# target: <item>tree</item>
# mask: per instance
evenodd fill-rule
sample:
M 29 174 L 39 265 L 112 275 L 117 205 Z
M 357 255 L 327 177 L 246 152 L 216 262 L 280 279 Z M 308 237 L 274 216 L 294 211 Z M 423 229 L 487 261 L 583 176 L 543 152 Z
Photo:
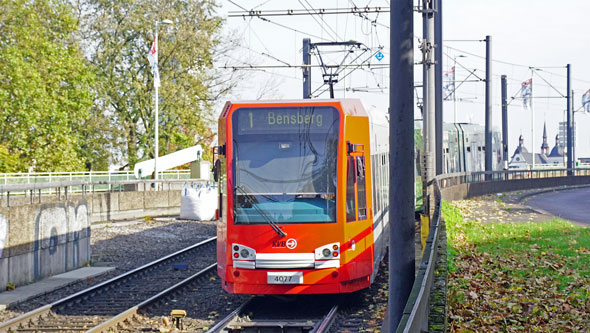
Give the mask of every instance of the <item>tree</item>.
M 99 99 L 94 107 L 95 113 L 106 114 L 110 120 L 109 130 L 116 145 L 114 149 L 121 151 L 123 163 L 131 166 L 140 160 L 154 157 L 154 122 L 153 79 L 147 59 L 148 50 L 154 37 L 154 23 L 167 18 L 174 22 L 173 26 L 160 25 L 159 30 L 159 67 L 161 82 L 159 108 L 159 150 L 161 155 L 199 143 L 208 148 L 214 136 L 211 130 L 213 119 L 212 103 L 219 96 L 231 88 L 235 81 L 231 77 L 220 80 L 213 68 L 213 61 L 220 39 L 221 18 L 214 16 L 215 2 L 210 0 L 174 0 L 170 1 L 148 0 L 143 1 L 121 0 L 80 0 L 78 6 L 83 28 L 84 39 L 89 50 L 89 58 L 96 70 L 99 82 L 96 86 Z
M 88 116 L 88 111 L 92 104 L 92 95 L 93 75 L 81 52 L 74 35 L 77 30 L 77 23 L 72 14 L 72 8 L 67 0 L 14 0 L 0 3 L 0 120 L 0 172 L 34 171 L 79 170 L 83 168 L 83 160 L 79 153 L 80 142 L 79 131 Z

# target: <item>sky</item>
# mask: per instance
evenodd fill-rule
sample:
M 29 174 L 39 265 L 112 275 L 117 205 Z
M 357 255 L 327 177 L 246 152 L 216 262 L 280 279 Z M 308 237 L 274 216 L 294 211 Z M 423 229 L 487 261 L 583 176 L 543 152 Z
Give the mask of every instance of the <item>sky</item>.
M 546 122 L 549 147 L 554 147 L 559 122 L 564 121 L 566 105 L 566 64 L 571 64 L 574 111 L 581 108 L 581 95 L 590 89 L 590 39 L 587 16 L 590 11 L 590 0 L 566 0 L 558 2 L 551 0 L 443 0 L 443 73 L 456 64 L 456 101 L 444 101 L 444 121 L 469 122 L 484 124 L 484 102 L 485 84 L 479 80 L 485 78 L 485 43 L 481 41 L 489 34 L 492 39 L 492 102 L 493 126 L 501 129 L 500 74 L 508 77 L 509 108 L 508 113 L 509 151 L 511 155 L 518 143 L 518 136 L 523 135 L 527 149 L 531 150 L 531 113 L 534 112 L 534 152 L 540 152 L 543 126 Z M 389 13 L 385 12 L 364 14 L 317 15 L 265 16 L 263 20 L 257 17 L 229 17 L 236 12 L 259 10 L 264 12 L 293 10 L 312 13 L 319 9 L 379 7 L 389 7 L 389 0 L 300 0 L 296 1 L 262 0 L 222 0 L 218 14 L 226 19 L 224 32 L 235 40 L 237 46 L 231 54 L 217 60 L 217 67 L 222 70 L 239 72 L 244 78 L 229 98 L 238 100 L 267 99 L 302 99 L 302 70 L 298 66 L 302 64 L 302 38 L 310 38 L 312 43 L 332 41 L 356 41 L 362 43 L 362 47 L 349 54 L 345 62 L 363 66 L 349 67 L 339 74 L 339 81 L 335 87 L 335 98 L 360 98 L 366 108 L 386 112 L 389 101 Z M 590 130 L 590 116 L 578 111 L 575 115 L 576 125 L 576 157 L 590 157 Z M 312 68 L 312 90 L 315 98 L 329 98 L 320 68 Z M 522 82 L 533 77 L 533 100 L 532 111 L 523 109 L 519 92 Z M 325 64 L 338 64 L 347 53 L 338 47 L 319 49 Z M 422 14 L 414 13 L 415 62 L 421 62 L 421 52 L 417 49 L 422 36 Z M 422 65 L 415 65 L 415 84 L 420 85 L 422 80 Z M 422 99 L 422 89 L 416 88 L 415 103 Z M 312 55 L 312 65 L 319 65 L 319 58 Z M 374 56 L 381 50 L 384 59 L 379 60 Z M 416 107 L 415 118 L 422 118 Z

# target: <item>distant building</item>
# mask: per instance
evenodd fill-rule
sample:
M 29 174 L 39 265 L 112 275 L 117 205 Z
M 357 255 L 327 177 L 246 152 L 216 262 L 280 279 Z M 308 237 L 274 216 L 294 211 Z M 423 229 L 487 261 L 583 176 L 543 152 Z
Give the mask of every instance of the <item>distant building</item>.
M 513 154 L 509 163 L 509 169 L 528 169 L 532 163 L 533 155 L 535 159 L 535 165 L 564 165 L 564 149 L 562 145 L 560 145 L 559 135 L 556 135 L 555 139 L 556 141 L 554 146 L 549 154 L 548 153 L 549 146 L 547 142 L 546 125 L 544 123 L 543 138 L 543 142 L 541 146 L 541 153 L 536 153 L 534 154 L 528 151 L 524 145 L 524 140 L 521 134 L 519 138 L 519 144 Z
M 559 122 L 559 130 L 560 146 L 563 148 L 567 148 L 567 122 Z M 576 128 L 576 123 L 573 123 L 572 131 L 574 142 L 573 140 L 573 145 L 575 148 Z
M 556 135 L 555 140 L 555 145 L 552 149 L 550 153 L 547 157 L 550 164 L 563 164 L 564 162 L 564 149 L 560 144 L 559 135 Z

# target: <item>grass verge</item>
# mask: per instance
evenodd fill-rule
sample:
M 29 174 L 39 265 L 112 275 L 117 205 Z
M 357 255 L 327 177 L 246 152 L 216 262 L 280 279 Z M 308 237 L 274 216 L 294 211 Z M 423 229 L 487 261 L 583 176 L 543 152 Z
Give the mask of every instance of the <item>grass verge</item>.
M 443 214 L 447 228 L 448 269 L 449 273 L 447 296 L 449 331 L 548 331 L 587 331 L 590 326 L 590 228 L 580 227 L 559 219 L 538 223 L 493 223 L 485 224 L 475 221 L 465 221 L 458 209 L 447 202 L 443 202 Z

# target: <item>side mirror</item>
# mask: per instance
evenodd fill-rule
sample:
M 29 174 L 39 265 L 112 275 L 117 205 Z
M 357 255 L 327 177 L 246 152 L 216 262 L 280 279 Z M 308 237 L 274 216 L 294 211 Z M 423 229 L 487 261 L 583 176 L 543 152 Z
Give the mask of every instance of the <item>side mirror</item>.
M 217 159 L 214 163 L 212 170 L 213 174 L 214 181 L 217 182 L 219 181 L 220 177 L 221 168 L 221 164 L 219 159 Z

